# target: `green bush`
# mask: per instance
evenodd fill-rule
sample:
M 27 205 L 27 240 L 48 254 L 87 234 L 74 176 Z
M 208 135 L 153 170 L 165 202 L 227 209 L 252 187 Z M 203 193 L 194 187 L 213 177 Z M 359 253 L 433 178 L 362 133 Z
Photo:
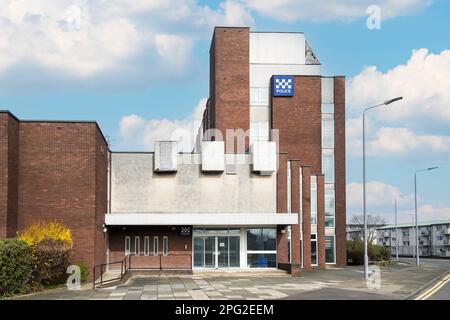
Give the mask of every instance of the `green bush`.
M 80 272 L 81 282 L 86 282 L 89 275 L 89 273 L 87 265 L 83 262 L 79 263 L 76 265 L 80 268 Z
M 33 287 L 34 284 L 33 277 L 35 269 L 35 263 L 31 247 L 27 245 L 24 241 L 17 239 L 0 239 L 0 296 L 8 296 L 16 294 L 25 293 L 29 292 Z
M 364 241 L 357 239 L 347 241 L 347 263 L 350 265 L 364 265 Z M 369 244 L 368 247 L 368 253 L 369 261 L 390 261 L 391 256 L 390 251 L 388 248 L 379 245 Z
M 33 249 L 36 262 L 36 280 L 40 283 L 45 285 L 58 283 L 62 283 L 67 278 L 66 271 L 69 264 L 69 260 L 71 256 L 71 248 L 64 241 L 52 239 L 44 239 L 36 244 Z

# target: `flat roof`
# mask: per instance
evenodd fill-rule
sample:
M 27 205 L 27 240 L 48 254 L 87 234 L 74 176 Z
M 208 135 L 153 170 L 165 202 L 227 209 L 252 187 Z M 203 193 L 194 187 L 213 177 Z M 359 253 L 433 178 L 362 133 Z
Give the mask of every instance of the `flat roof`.
M 425 222 L 420 222 L 419 221 L 418 226 L 430 226 L 435 225 L 450 224 L 450 219 L 446 219 L 448 220 L 437 220 Z M 414 227 L 416 225 L 413 223 L 401 223 L 403 224 L 398 224 L 398 228 Z M 377 228 L 377 230 L 387 229 L 391 229 L 395 228 L 395 224 L 390 224 L 385 226 Z
M 92 124 L 96 125 L 97 129 L 100 133 L 102 137 L 108 148 L 109 148 L 109 145 L 97 121 L 93 120 L 50 120 L 46 119 L 42 120 L 30 119 L 24 120 L 17 117 L 11 112 L 8 110 L 0 110 L 0 113 L 4 113 L 8 114 L 12 117 L 17 121 L 19 122 L 30 123 L 58 123 L 79 124 Z

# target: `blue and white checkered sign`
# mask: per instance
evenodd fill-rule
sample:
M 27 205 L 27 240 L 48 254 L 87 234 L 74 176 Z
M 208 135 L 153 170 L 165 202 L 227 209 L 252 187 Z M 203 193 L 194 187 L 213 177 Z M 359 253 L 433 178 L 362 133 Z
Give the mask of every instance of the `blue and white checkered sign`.
M 294 95 L 294 80 L 293 76 L 273 76 L 273 96 L 290 96 L 290 97 Z

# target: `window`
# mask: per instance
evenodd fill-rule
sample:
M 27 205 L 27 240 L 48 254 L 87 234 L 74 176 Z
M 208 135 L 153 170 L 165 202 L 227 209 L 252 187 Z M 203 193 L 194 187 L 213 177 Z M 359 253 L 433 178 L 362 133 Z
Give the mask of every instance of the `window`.
M 326 263 L 334 264 L 335 262 L 335 236 L 326 236 L 325 239 L 325 255 Z
M 409 246 L 410 244 L 410 242 L 408 241 L 403 241 L 403 245 L 405 246 Z
M 325 176 L 325 183 L 334 183 L 334 173 L 335 169 L 334 162 L 334 149 L 322 149 L 322 167 L 323 173 Z
M 150 250 L 149 237 L 147 236 L 145 237 L 144 238 L 144 255 L 147 256 L 149 255 Z
M 166 256 L 167 256 L 169 251 L 168 248 L 168 238 L 169 237 L 165 236 L 163 238 L 163 255 Z
M 317 224 L 317 177 L 315 176 L 311 176 L 311 220 L 311 224 Z
M 247 230 L 247 266 L 250 268 L 276 268 L 276 228 L 253 228 Z
M 322 148 L 334 148 L 334 115 L 332 114 L 322 114 Z
M 134 249 L 134 253 L 137 257 L 140 253 L 140 239 L 137 235 L 135 238 Z
M 154 238 L 153 250 L 154 248 L 153 252 L 154 256 L 157 256 L 158 254 L 158 238 L 156 235 Z
M 334 104 L 332 103 L 322 103 L 322 113 L 327 113 L 331 114 L 334 113 Z
M 334 227 L 335 225 L 335 191 L 333 190 L 325 190 L 325 227 Z
M 130 249 L 131 243 L 131 241 L 129 236 L 125 237 L 125 255 L 129 255 L 130 253 L 131 247 Z
M 269 141 L 269 121 L 254 121 L 250 122 L 250 140 L 253 141 Z
M 317 266 L 318 265 L 318 261 L 317 244 L 317 235 L 315 234 L 311 234 L 311 263 L 313 266 Z
M 269 105 L 269 88 L 267 87 L 251 87 L 250 90 L 250 105 Z

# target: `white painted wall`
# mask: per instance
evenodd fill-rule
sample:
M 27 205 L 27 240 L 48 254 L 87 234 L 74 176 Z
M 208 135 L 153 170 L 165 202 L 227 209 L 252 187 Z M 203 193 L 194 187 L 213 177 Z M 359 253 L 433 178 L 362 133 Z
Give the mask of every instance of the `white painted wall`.
M 178 172 L 173 174 L 157 174 L 153 172 L 153 153 L 112 153 L 111 188 L 111 213 L 125 212 L 148 213 L 261 213 L 276 212 L 276 173 L 269 176 L 262 176 L 252 173 L 250 164 L 250 155 L 242 155 L 245 159 L 245 164 L 237 164 L 237 175 L 228 175 L 224 172 L 204 174 L 201 170 L 199 154 L 178 154 Z M 196 164 L 189 164 L 192 156 Z

